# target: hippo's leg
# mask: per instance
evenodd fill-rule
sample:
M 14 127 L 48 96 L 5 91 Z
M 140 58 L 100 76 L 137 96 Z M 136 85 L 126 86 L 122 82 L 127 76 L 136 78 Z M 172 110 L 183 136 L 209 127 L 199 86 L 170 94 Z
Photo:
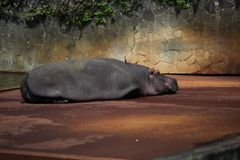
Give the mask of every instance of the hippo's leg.
M 123 99 L 129 99 L 138 98 L 139 96 L 139 89 L 134 89 L 136 90 L 133 90 L 125 95 L 125 96 L 121 98 Z
M 64 103 L 68 103 L 69 101 L 65 99 L 59 98 L 52 98 L 46 97 L 36 96 L 33 94 L 28 90 L 27 89 L 25 95 L 25 99 L 27 102 L 34 103 L 57 103 L 59 104 Z
M 59 98 L 44 98 L 44 101 L 47 103 L 58 103 L 56 104 L 68 103 L 69 101 L 65 99 Z
M 23 99 L 28 102 L 43 102 L 44 100 L 43 101 L 42 97 L 35 96 L 34 93 L 33 95 L 29 89 L 28 90 L 27 83 L 26 84 L 28 77 L 28 73 L 25 73 L 27 74 L 23 74 L 25 75 L 23 76 L 20 88 L 21 94 Z
M 52 98 L 37 96 L 35 95 L 29 90 L 26 82 L 28 77 L 28 73 L 27 73 L 23 76 L 20 89 L 22 97 L 25 101 L 32 103 L 68 103 L 69 101 L 65 99 L 61 98 Z
M 33 103 L 41 103 L 45 102 L 45 99 L 42 97 L 36 96 L 33 94 L 26 88 L 26 91 L 25 89 L 22 93 L 21 91 L 23 99 L 28 102 Z
M 25 99 L 27 102 L 34 103 L 57 103 L 59 104 L 64 103 L 68 103 L 69 101 L 65 99 L 59 98 L 54 98 L 44 97 L 36 96 L 33 94 L 28 90 L 26 90 L 25 95 L 24 101 Z

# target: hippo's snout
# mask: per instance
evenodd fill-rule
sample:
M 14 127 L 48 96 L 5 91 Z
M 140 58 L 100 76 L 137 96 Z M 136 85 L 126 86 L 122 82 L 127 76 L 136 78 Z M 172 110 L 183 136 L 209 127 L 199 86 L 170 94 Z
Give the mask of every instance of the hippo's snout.
M 167 93 L 171 93 L 169 94 L 177 92 L 179 90 L 178 85 L 176 79 L 172 78 L 165 78 L 166 92 Z

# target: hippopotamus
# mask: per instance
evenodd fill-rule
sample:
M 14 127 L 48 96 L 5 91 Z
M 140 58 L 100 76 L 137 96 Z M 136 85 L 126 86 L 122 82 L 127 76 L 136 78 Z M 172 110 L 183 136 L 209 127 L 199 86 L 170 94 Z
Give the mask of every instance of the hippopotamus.
M 167 77 L 163 75 L 162 76 L 158 70 L 151 69 L 145 66 L 121 61 L 115 59 L 105 58 L 87 58 L 89 59 L 68 60 L 60 62 L 55 62 L 37 67 L 24 74 L 20 87 L 22 97 L 26 102 L 35 103 L 57 103 L 78 102 L 104 100 L 111 100 L 149 96 L 174 93 L 178 91 L 178 85 L 176 79 Z

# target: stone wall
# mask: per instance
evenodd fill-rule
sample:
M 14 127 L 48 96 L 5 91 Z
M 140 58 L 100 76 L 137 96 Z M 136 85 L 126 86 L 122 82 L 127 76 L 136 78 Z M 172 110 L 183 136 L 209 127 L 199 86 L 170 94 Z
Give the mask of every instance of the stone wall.
M 27 28 L 24 21 L 17 23 L 7 22 L 0 20 L 0 71 L 11 71 L 24 72 L 43 64 L 70 59 L 79 59 L 95 57 L 113 58 L 133 63 L 145 65 L 159 70 L 163 73 L 190 74 L 240 74 L 240 9 L 235 8 L 235 0 L 225 0 L 218 2 L 218 0 L 208 1 L 202 0 L 199 4 L 195 14 L 192 9 L 182 10 L 177 16 L 173 7 L 159 6 L 149 0 L 145 0 L 140 8 L 135 13 L 136 16 L 128 17 L 120 15 L 115 23 L 109 23 L 106 25 L 100 25 L 94 28 L 90 25 L 86 27 L 81 31 L 76 29 L 66 30 L 64 26 L 59 26 L 57 20 L 46 21 L 32 28 Z

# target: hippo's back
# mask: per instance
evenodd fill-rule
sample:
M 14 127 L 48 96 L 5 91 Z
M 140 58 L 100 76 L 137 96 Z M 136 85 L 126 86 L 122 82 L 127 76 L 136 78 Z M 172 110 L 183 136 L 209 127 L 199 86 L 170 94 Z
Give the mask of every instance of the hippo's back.
M 78 101 L 103 100 L 108 99 L 118 99 L 123 97 L 127 94 L 133 90 L 139 89 L 141 81 L 144 79 L 144 75 L 147 79 L 147 71 L 146 67 L 129 63 L 122 62 L 114 59 L 92 58 L 93 59 L 74 60 L 70 60 L 59 62 L 49 64 L 38 67 L 28 72 L 28 77 L 26 81 L 27 88 L 31 91 L 31 93 L 37 96 L 43 97 L 58 98 L 69 99 L 67 100 Z

